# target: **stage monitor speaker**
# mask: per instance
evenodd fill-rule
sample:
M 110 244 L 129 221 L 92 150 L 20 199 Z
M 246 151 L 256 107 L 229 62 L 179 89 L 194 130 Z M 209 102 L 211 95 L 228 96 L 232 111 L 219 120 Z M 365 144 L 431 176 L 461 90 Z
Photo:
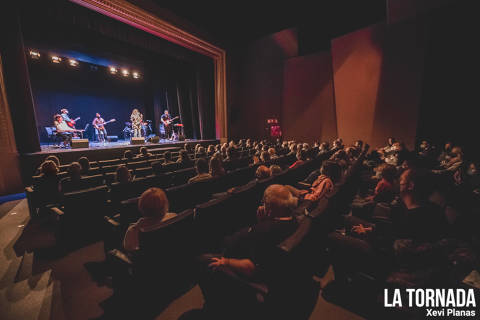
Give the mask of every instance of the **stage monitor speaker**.
M 158 136 L 152 136 L 148 138 L 147 141 L 147 142 L 154 143 L 159 143 L 160 139 Z
M 146 143 L 145 142 L 145 141 L 143 137 L 133 137 L 131 138 L 131 142 L 130 144 L 134 145 L 138 145 Z
M 107 141 L 110 142 L 117 142 L 118 140 L 118 136 L 107 136 Z
M 72 149 L 83 148 L 89 148 L 89 140 L 87 139 L 72 139 L 71 143 L 71 147 Z

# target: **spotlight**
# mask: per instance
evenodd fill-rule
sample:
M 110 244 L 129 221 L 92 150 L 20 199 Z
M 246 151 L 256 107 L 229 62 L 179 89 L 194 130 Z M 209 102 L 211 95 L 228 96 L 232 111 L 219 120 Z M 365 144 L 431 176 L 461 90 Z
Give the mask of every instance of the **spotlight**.
M 29 53 L 32 59 L 39 59 L 40 57 L 40 53 L 36 51 L 30 50 Z
M 73 59 L 69 59 L 69 65 L 75 67 L 79 65 L 79 62 L 78 61 Z
M 109 70 L 111 74 L 117 74 L 118 71 L 117 68 L 113 67 L 109 67 Z
M 133 78 L 137 79 L 140 78 L 140 74 L 137 72 L 133 72 L 132 74 Z
M 122 75 L 125 77 L 129 76 L 129 71 L 126 69 L 122 69 Z
M 63 59 L 57 56 L 52 56 L 51 58 L 53 63 L 60 63 L 62 60 Z

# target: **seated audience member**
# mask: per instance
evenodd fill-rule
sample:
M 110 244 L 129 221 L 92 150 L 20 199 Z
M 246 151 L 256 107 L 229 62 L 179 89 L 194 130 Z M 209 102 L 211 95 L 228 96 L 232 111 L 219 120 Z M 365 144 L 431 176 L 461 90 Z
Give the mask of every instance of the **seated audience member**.
M 394 185 L 396 174 L 396 170 L 394 166 L 387 164 L 382 164 L 378 170 L 380 173 L 380 180 L 377 184 L 375 188 L 374 193 L 372 196 L 367 197 L 367 200 L 372 200 L 376 202 L 391 202 L 395 195 L 395 190 Z
M 227 147 L 225 146 L 221 146 L 220 151 L 221 156 L 224 162 L 226 160 L 228 156 L 227 155 Z
M 128 162 L 133 160 L 134 159 L 134 155 L 132 151 L 130 150 L 126 150 L 124 153 L 123 159 L 127 161 Z
M 197 159 L 201 158 L 206 159 L 207 157 L 207 155 L 204 147 L 203 146 L 199 146 L 195 154 L 195 159 Z
M 209 166 L 210 168 L 210 175 L 214 178 L 224 176 L 226 173 L 224 167 L 223 169 L 222 161 L 216 157 L 214 157 L 214 156 L 210 158 Z
M 350 162 L 347 156 L 347 154 L 345 150 L 344 149 L 340 149 L 331 156 L 330 160 L 333 160 L 339 164 L 343 171 L 345 171 L 348 167 L 350 164 Z
M 212 178 L 211 174 L 209 172 L 209 166 L 207 160 L 204 158 L 198 158 L 195 162 L 195 167 L 197 174 L 197 175 L 193 177 L 188 180 L 188 183 L 192 183 L 202 181 L 204 181 Z
M 301 165 L 305 162 L 307 157 L 306 156 L 306 151 L 302 149 L 303 150 L 299 150 L 296 155 L 297 160 L 291 165 L 288 167 L 291 169 L 296 168 Z
M 170 151 L 166 151 L 163 156 L 164 156 L 163 166 L 164 165 L 168 165 L 174 163 L 174 161 L 172 159 L 172 155 Z
M 320 144 L 318 153 L 319 155 L 327 153 L 330 149 L 329 150 L 329 146 L 328 142 L 324 142 Z
M 447 141 L 444 146 L 444 148 L 438 158 L 438 162 L 442 165 L 446 164 L 450 160 L 452 156 L 452 152 L 453 144 L 449 141 Z
M 207 149 L 207 156 L 208 158 L 212 157 L 215 152 L 215 146 L 213 145 L 209 145 Z
M 188 153 L 192 153 L 192 148 L 190 144 L 186 143 L 185 142 L 183 149 L 184 150 Z
M 41 177 L 36 182 L 34 186 L 34 190 L 39 195 L 39 199 L 44 200 L 57 200 L 59 199 L 61 187 L 60 183 L 60 179 L 58 176 L 58 168 L 55 163 L 55 162 L 51 160 L 47 160 L 42 163 L 40 167 L 41 171 Z
M 66 193 L 72 191 L 77 190 L 81 187 L 79 187 L 82 176 L 82 168 L 79 162 L 72 162 L 69 167 L 68 170 L 68 177 L 61 180 L 61 186 L 62 192 Z
M 432 244 L 444 238 L 447 234 L 447 226 L 444 214 L 438 207 L 428 202 L 429 189 L 429 182 L 425 173 L 409 169 L 400 176 L 400 197 L 402 206 L 401 210 L 393 210 L 390 215 L 391 227 L 384 229 L 355 217 L 347 217 L 346 225 L 347 235 L 334 232 L 329 235 L 333 266 L 335 273 L 335 279 L 345 279 L 345 274 L 354 271 L 362 271 L 380 278 L 386 277 L 392 268 L 391 257 L 395 256 L 395 262 L 407 270 L 419 268 L 425 270 L 429 264 L 429 260 L 436 261 L 431 254 Z M 364 259 L 358 257 L 369 257 Z M 427 273 L 422 273 L 427 277 Z
M 49 160 L 53 161 L 56 165 L 58 167 L 60 167 L 60 161 L 58 157 L 54 155 L 49 155 L 45 160 L 45 161 L 49 161 Z
M 283 172 L 282 171 L 282 170 L 280 166 L 278 165 L 271 165 L 270 168 L 271 174 L 272 176 L 277 175 Z
M 291 144 L 290 145 L 289 150 L 290 150 L 288 154 L 286 155 L 289 156 L 296 155 L 297 153 L 297 145 L 293 143 Z
M 148 159 L 153 156 L 152 155 L 152 154 L 147 151 L 149 150 L 145 147 L 141 147 L 139 150 L 139 154 L 138 154 L 137 158 L 142 159 Z
M 193 161 L 188 154 L 189 153 L 185 150 L 180 150 L 179 155 L 179 157 L 176 162 L 181 164 L 185 167 L 190 167 L 193 165 Z
M 265 163 L 266 163 L 270 162 L 271 158 L 270 160 L 270 154 L 266 151 L 262 151 L 260 155 L 260 162 Z
M 341 180 L 342 176 L 342 170 L 338 163 L 331 160 L 326 160 L 323 164 L 320 170 L 321 174 L 313 183 L 309 190 L 300 190 L 295 188 L 291 186 L 287 186 L 294 196 L 300 199 L 315 202 L 323 197 L 331 195 L 335 190 L 335 184 Z
M 334 140 L 333 145 L 333 149 L 342 149 L 344 148 L 343 141 L 341 138 L 336 138 L 338 139 Z
M 272 173 L 269 167 L 268 167 L 264 165 L 260 165 L 257 169 L 255 173 L 255 178 L 258 180 L 262 180 L 271 177 Z
M 363 148 L 363 144 L 364 144 L 362 140 L 356 140 L 353 147 L 357 149 L 359 153 L 360 152 L 361 152 Z
M 226 239 L 226 247 L 223 255 L 202 255 L 202 260 L 208 268 L 203 268 L 199 283 L 209 312 L 214 313 L 232 310 L 232 306 L 237 306 L 245 302 L 232 299 L 232 294 L 225 294 L 234 288 L 228 288 L 228 282 L 223 281 L 223 273 L 234 274 L 242 278 L 267 280 L 269 272 L 268 267 L 272 250 L 280 243 L 295 232 L 298 227 L 297 221 L 293 214 L 293 209 L 296 205 L 296 200 L 284 186 L 278 185 L 271 185 L 264 191 L 264 206 L 258 208 L 259 221 L 254 225 L 241 230 Z
M 432 172 L 437 173 L 443 173 L 454 172 L 458 169 L 463 165 L 463 153 L 461 148 L 459 147 L 453 147 L 451 152 L 451 156 L 450 160 L 443 165 L 442 169 L 436 170 L 432 170 Z
M 275 148 L 269 148 L 268 151 L 270 159 L 277 159 L 278 157 L 276 153 L 276 152 Z
M 153 231 L 161 227 L 166 220 L 176 216 L 176 214 L 168 212 L 169 208 L 169 203 L 165 192 L 159 188 L 151 188 L 142 193 L 138 203 L 138 208 L 142 216 L 139 220 L 128 228 L 124 239 L 123 246 L 128 252 L 132 252 L 141 249 L 140 246 L 139 236 L 141 232 L 148 232 Z
M 87 157 L 82 157 L 78 159 L 78 163 L 81 167 L 81 174 L 83 175 L 88 174 L 89 171 L 91 167 L 90 168 L 90 163 Z
M 134 177 L 132 177 L 130 171 L 127 166 L 123 165 L 121 165 L 117 168 L 116 173 L 116 181 L 122 184 L 125 184 L 130 182 L 134 180 Z
M 153 172 L 154 175 L 158 177 L 159 177 L 163 176 L 164 172 L 164 168 L 161 161 L 156 161 L 151 164 Z
M 424 167 L 431 168 L 435 167 L 437 158 L 435 149 L 427 140 L 423 140 L 419 146 L 418 154 L 417 155 L 423 164 Z
M 37 169 L 35 172 L 35 175 L 39 175 L 42 174 L 42 170 L 41 167 L 43 163 L 47 161 L 53 161 L 57 167 L 58 168 L 60 168 L 60 161 L 58 157 L 54 155 L 49 155 L 49 156 L 45 158 L 44 162 L 42 162 L 42 163 Z

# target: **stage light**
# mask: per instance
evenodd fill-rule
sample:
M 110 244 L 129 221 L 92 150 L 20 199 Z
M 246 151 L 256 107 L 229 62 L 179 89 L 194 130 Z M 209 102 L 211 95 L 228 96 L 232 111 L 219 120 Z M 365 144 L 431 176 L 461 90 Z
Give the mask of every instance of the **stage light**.
M 137 72 L 133 72 L 132 74 L 133 78 L 137 79 L 140 78 L 140 74 Z
M 69 65 L 75 67 L 79 65 L 79 62 L 78 61 L 73 59 L 69 59 Z
M 63 59 L 57 56 L 52 56 L 51 58 L 53 63 L 60 63 L 62 60 Z
M 122 69 L 122 75 L 125 77 L 129 76 L 129 71 L 126 69 Z
M 113 67 L 109 67 L 109 70 L 111 74 L 117 74 L 118 71 L 117 68 Z
M 40 57 L 40 53 L 36 51 L 30 50 L 29 53 L 32 59 L 39 59 Z

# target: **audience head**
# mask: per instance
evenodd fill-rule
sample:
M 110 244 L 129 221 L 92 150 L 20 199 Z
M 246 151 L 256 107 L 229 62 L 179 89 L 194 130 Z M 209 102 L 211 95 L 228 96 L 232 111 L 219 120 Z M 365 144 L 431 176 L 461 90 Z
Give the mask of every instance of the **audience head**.
M 331 160 L 326 160 L 328 161 L 324 161 L 320 170 L 321 174 L 326 176 L 330 178 L 334 184 L 341 180 L 342 174 L 342 169 L 340 165 L 335 161 Z
M 380 177 L 384 179 L 391 183 L 393 183 L 395 179 L 396 175 L 396 170 L 395 166 L 388 164 L 384 164 L 380 170 Z
M 142 193 L 138 202 L 138 208 L 142 215 L 147 218 L 155 218 L 162 219 L 169 210 L 169 203 L 167 197 L 165 193 L 162 189 L 153 187 L 148 189 Z
M 462 159 L 463 157 L 463 153 L 461 147 L 456 146 L 452 148 L 451 153 L 452 154 L 454 158 Z
M 207 160 L 203 158 L 198 158 L 195 163 L 195 167 L 197 172 L 197 174 L 204 174 L 209 172 L 209 166 Z
M 124 153 L 124 158 L 128 160 L 132 160 L 134 155 L 133 156 L 133 152 L 130 150 L 126 150 Z
M 329 149 L 329 144 L 328 142 L 324 142 L 320 144 L 319 150 L 322 151 L 328 151 Z
M 475 162 L 470 162 L 467 168 L 467 175 L 472 176 L 478 174 L 478 170 L 477 166 Z
M 46 161 L 50 160 L 54 162 L 58 168 L 59 166 L 60 168 L 60 162 L 58 157 L 54 155 L 50 155 L 44 160 Z
M 68 173 L 71 180 L 80 180 L 81 178 L 81 174 L 82 168 L 80 163 L 78 162 L 72 162 L 68 168 Z
M 204 157 L 206 155 L 205 148 L 202 146 L 200 146 L 197 150 L 196 155 L 199 157 Z
M 421 170 L 415 169 L 408 169 L 402 173 L 399 180 L 400 188 L 400 195 L 405 202 L 406 198 L 413 200 L 414 203 L 420 204 L 426 202 L 430 194 L 431 188 L 429 178 L 426 172 Z
M 271 159 L 273 157 L 276 156 L 276 152 L 274 148 L 270 148 L 269 147 L 268 152 L 270 156 Z
M 387 140 L 387 142 L 388 146 L 392 146 L 396 141 L 394 137 L 389 137 Z
M 271 160 L 270 158 L 270 154 L 266 151 L 262 151 L 260 155 L 260 160 L 263 162 L 267 162 Z
M 271 185 L 265 190 L 263 199 L 265 210 L 266 216 L 271 218 L 286 217 L 292 216 L 293 210 L 297 206 L 298 200 L 297 198 L 293 197 L 289 189 L 282 185 L 275 184 Z
M 260 180 L 265 179 L 271 176 L 272 172 L 271 171 L 268 167 L 264 165 L 260 165 L 257 169 L 255 174 L 256 178 Z
M 145 147 L 141 147 L 140 150 L 139 149 L 141 155 L 146 156 L 148 155 L 148 149 Z
M 226 172 L 225 171 L 223 167 L 222 162 L 221 160 L 214 156 L 213 155 L 210 159 L 209 168 L 210 166 L 210 174 L 214 177 L 222 175 Z
M 190 161 L 190 158 L 187 151 L 185 150 L 180 150 L 179 155 L 182 162 L 189 161 Z
M 453 143 L 450 141 L 446 141 L 444 147 L 444 149 L 446 152 L 450 152 L 451 151 L 453 147 Z
M 227 155 L 227 147 L 223 145 L 220 150 L 220 151 L 224 157 L 225 156 Z
M 207 149 L 207 153 L 209 156 L 213 155 L 214 151 L 215 153 L 215 149 L 214 145 L 209 145 Z
M 190 144 L 186 143 L 184 144 L 184 148 L 183 148 L 186 152 L 187 150 L 187 153 L 191 152 L 191 148 L 192 149 Z
M 363 141 L 361 140 L 357 140 L 356 142 L 355 140 L 354 146 L 355 148 L 362 149 L 363 145 Z
M 90 163 L 87 157 L 82 157 L 78 159 L 78 163 L 80 164 L 81 168 L 81 172 L 83 173 L 87 173 L 90 169 Z
M 131 181 L 132 179 L 129 169 L 124 165 L 122 165 L 118 167 L 116 171 L 116 178 L 117 182 L 123 183 L 127 183 Z
M 298 150 L 296 154 L 296 158 L 299 160 L 304 161 L 307 159 L 307 151 L 303 149 L 299 150 Z
M 57 176 L 58 170 L 58 168 L 55 162 L 51 160 L 47 160 L 42 163 L 40 167 L 41 169 L 42 174 L 46 177 L 52 177 Z
M 277 175 L 281 173 L 282 171 L 281 167 L 278 165 L 271 165 L 270 167 L 271 175 L 274 176 L 272 175 Z

